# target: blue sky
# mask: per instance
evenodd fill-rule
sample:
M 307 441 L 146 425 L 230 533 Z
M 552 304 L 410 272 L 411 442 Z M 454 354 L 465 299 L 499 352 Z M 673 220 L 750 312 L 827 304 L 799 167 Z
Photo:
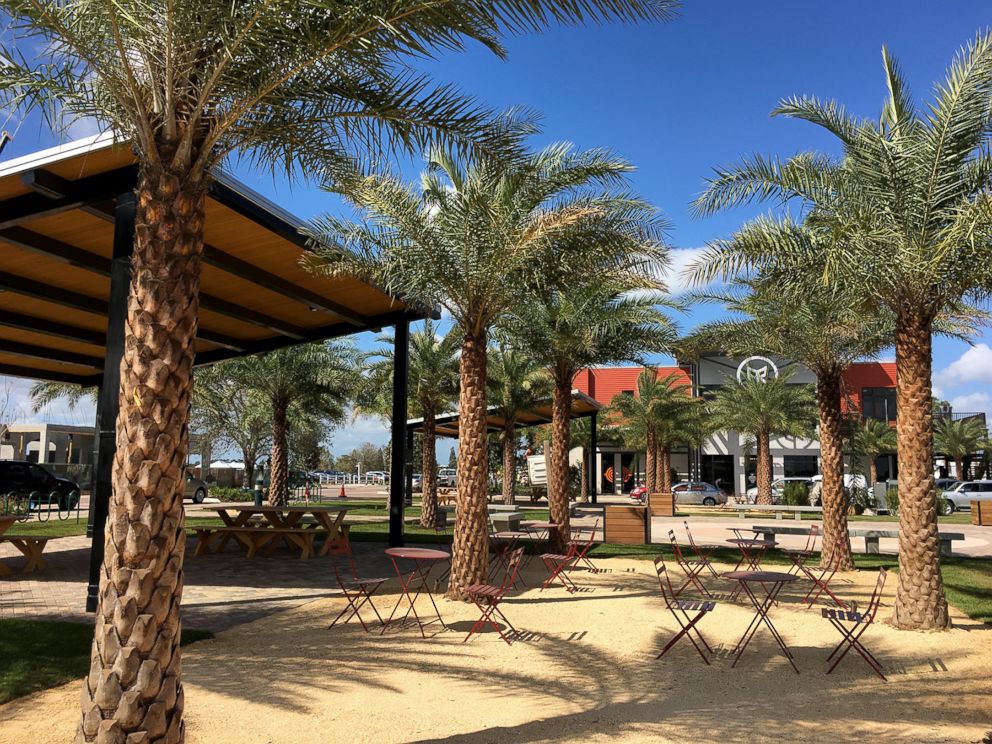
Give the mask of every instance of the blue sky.
M 701 220 L 692 218 L 688 206 L 713 166 L 729 163 L 750 152 L 788 154 L 808 149 L 831 150 L 834 142 L 811 125 L 768 117 L 779 98 L 800 93 L 838 99 L 859 115 L 876 116 L 885 93 L 879 55 L 884 43 L 899 60 L 917 98 L 927 97 L 933 80 L 941 78 L 955 50 L 992 22 L 987 1 L 960 0 L 944 3 L 909 0 L 897 3 L 839 1 L 830 3 L 772 1 L 688 0 L 678 19 L 666 25 L 555 29 L 544 34 L 508 40 L 509 60 L 501 61 L 478 47 L 464 54 L 448 54 L 423 66 L 441 81 L 455 83 L 493 108 L 523 105 L 542 111 L 545 132 L 534 144 L 566 139 L 581 147 L 610 146 L 639 167 L 632 181 L 639 192 L 660 207 L 673 224 L 669 237 L 680 265 L 709 240 L 724 236 L 760 209 L 742 209 Z M 992 352 L 981 337 L 973 350 L 963 343 L 937 339 L 935 346 L 935 381 L 939 394 L 954 401 L 960 411 L 991 409 Z M 304 218 L 338 208 L 334 198 L 309 186 L 289 186 L 241 169 L 237 174 L 253 187 Z M 346 451 L 363 440 L 385 441 L 385 430 L 379 421 L 359 421 L 334 435 L 334 451 Z M 54 143 L 53 137 L 33 122 L 27 122 L 5 154 L 5 159 Z M 716 311 L 706 308 L 679 319 L 683 328 L 690 328 Z M 56 420 L 68 414 L 55 408 L 42 416 Z M 89 410 L 68 415 L 79 422 L 88 421 Z

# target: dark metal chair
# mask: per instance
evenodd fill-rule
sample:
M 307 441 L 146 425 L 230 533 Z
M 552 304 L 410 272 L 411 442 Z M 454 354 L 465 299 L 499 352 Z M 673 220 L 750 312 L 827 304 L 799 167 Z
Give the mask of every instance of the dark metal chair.
M 686 575 L 686 579 L 682 585 L 673 593 L 676 598 L 690 585 L 695 586 L 704 596 L 709 597 L 713 596 L 703 584 L 699 575 L 706 568 L 706 564 L 698 560 L 688 560 L 683 553 L 677 541 L 674 530 L 670 530 L 669 535 L 674 554 L 675 561 Z
M 887 576 L 887 569 L 881 567 L 873 594 L 864 613 L 852 611 L 823 608 L 820 615 L 829 621 L 844 637 L 826 660 L 833 661 L 826 673 L 831 673 L 843 659 L 851 649 L 855 649 L 882 680 L 886 680 L 881 662 L 863 645 L 860 639 L 869 626 L 874 623 L 879 607 Z
M 577 567 L 579 563 L 583 564 L 589 569 L 594 572 L 600 571 L 592 562 L 588 555 L 588 553 L 595 543 L 596 539 L 596 534 L 601 520 L 597 519 L 592 527 L 585 529 L 576 529 L 572 539 L 568 544 L 566 553 L 574 554 L 576 559 L 572 564 L 572 568 Z M 585 530 L 586 536 L 583 540 L 583 533 Z
M 815 550 L 815 546 L 816 540 L 819 534 L 819 525 L 813 524 L 810 528 L 805 546 L 801 549 L 781 549 L 781 552 L 785 554 L 793 562 L 793 566 L 789 569 L 789 573 L 796 574 L 802 572 L 804 564 L 811 558 Z
M 499 624 L 493 619 L 494 615 L 498 616 L 512 632 L 511 635 L 517 635 L 517 631 L 509 620 L 499 608 L 500 603 L 508 590 L 515 584 L 516 576 L 520 567 L 524 551 L 522 547 L 511 551 L 507 565 L 507 570 L 502 581 L 499 585 L 489 584 L 473 584 L 466 588 L 465 593 L 473 602 L 481 612 L 480 618 L 475 622 L 462 642 L 464 642 L 487 625 L 495 629 L 507 644 L 512 645 L 512 641 L 503 631 Z
M 706 568 L 715 579 L 719 577 L 712 565 L 711 558 L 712 551 L 704 551 L 695 543 L 687 521 L 684 521 L 684 524 L 690 548 L 697 557 L 698 561 L 704 564 Z
M 660 659 L 683 637 L 688 638 L 706 664 L 710 664 L 707 653 L 712 654 L 712 650 L 696 626 L 705 615 L 714 610 L 717 603 L 711 600 L 678 599 L 671 582 L 663 556 L 659 556 L 654 559 L 654 563 L 662 596 L 667 608 L 675 619 L 680 629 L 668 642 L 656 658 Z
M 574 593 L 578 588 L 568 574 L 568 570 L 578 561 L 578 554 L 571 552 L 563 554 L 545 553 L 540 556 L 550 574 L 542 584 L 541 591 L 547 588 L 557 580 L 569 593 Z
M 333 573 L 344 597 L 348 604 L 337 616 L 327 628 L 333 628 L 340 620 L 344 625 L 356 616 L 366 633 L 371 631 L 360 613 L 360 610 L 367 605 L 373 612 L 381 625 L 384 623 L 372 600 L 373 596 L 389 578 L 359 578 L 349 548 L 345 547 L 332 547 L 329 551 Z M 343 554 L 348 556 L 352 571 L 352 578 L 343 577 L 339 570 L 336 556 Z
M 815 568 L 811 569 L 806 563 L 798 564 L 800 570 L 813 585 L 803 600 L 810 608 L 822 594 L 826 593 L 838 607 L 847 610 L 847 604 L 842 600 L 830 589 L 829 584 L 839 569 L 842 555 L 839 551 L 834 551 L 827 566 L 819 570 L 818 575 Z

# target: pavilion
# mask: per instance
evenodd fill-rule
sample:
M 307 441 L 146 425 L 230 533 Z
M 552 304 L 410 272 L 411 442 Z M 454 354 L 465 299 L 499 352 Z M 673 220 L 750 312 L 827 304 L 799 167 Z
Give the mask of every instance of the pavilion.
M 135 217 L 136 157 L 106 133 L 14 159 L 0 165 L 0 351 L 0 374 L 98 387 L 96 455 L 87 534 L 92 537 L 87 608 L 95 611 L 114 456 L 116 423 Z M 390 500 L 390 543 L 403 544 L 403 476 L 404 472 L 409 323 L 430 313 L 359 279 L 319 277 L 307 271 L 300 262 L 311 251 L 301 229 L 304 223 L 223 172 L 216 172 L 207 197 L 196 352 L 197 365 L 390 326 L 395 326 L 392 445 Z

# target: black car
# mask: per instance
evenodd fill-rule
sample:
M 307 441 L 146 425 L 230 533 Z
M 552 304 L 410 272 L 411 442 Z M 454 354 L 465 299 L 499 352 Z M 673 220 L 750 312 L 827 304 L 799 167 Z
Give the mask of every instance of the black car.
M 70 479 L 55 475 L 41 465 L 26 461 L 8 460 L 0 462 L 0 494 L 12 493 L 28 497 L 35 493 L 40 495 L 40 499 L 36 496 L 31 503 L 32 507 L 36 506 L 35 500 L 41 504 L 48 504 L 49 495 L 57 494 L 59 510 L 72 510 L 78 505 L 80 490 L 78 484 Z

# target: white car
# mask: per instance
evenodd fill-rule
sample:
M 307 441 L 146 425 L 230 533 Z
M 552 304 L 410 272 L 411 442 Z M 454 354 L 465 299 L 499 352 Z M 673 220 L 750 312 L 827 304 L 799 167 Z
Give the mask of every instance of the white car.
M 992 480 L 962 481 L 949 490 L 941 492 L 946 502 L 944 514 L 951 514 L 957 510 L 971 510 L 970 501 L 992 501 Z
M 451 488 L 457 486 L 457 470 L 454 468 L 440 468 L 438 472 L 438 486 Z
M 368 481 L 373 484 L 385 484 L 388 480 L 388 475 L 382 471 L 368 471 L 365 475 Z
M 773 480 L 771 486 L 773 502 L 778 503 L 780 500 L 786 486 L 791 483 L 798 483 L 806 485 L 807 489 L 811 487 L 815 478 L 805 477 L 782 477 Z M 748 503 L 755 503 L 758 492 L 757 486 L 749 488 L 746 492 L 746 496 Z
M 713 506 L 727 502 L 727 495 L 715 486 L 705 482 L 687 482 L 678 483 L 672 487 L 672 491 L 678 504 L 685 505 L 698 505 Z

